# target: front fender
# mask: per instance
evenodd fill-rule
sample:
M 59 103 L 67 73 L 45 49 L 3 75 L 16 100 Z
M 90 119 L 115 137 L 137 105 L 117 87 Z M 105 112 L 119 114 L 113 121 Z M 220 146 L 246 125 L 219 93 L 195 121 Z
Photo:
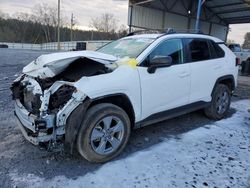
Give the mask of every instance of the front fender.
M 119 93 L 123 94 L 127 96 L 131 102 L 134 109 L 135 115 L 135 121 L 139 121 L 141 117 L 141 89 L 139 75 L 137 68 L 132 68 L 129 66 L 121 66 L 117 68 L 117 69 L 110 73 L 95 76 L 89 77 L 84 77 L 75 83 L 74 86 L 79 90 L 86 94 L 90 99 L 94 99 L 102 97 Z
M 88 108 L 92 101 L 90 98 L 86 98 L 78 107 L 76 107 L 67 119 L 65 129 L 65 140 L 64 144 L 65 152 L 72 154 L 73 154 L 75 146 L 76 139 L 81 125 L 84 119 L 84 117 Z

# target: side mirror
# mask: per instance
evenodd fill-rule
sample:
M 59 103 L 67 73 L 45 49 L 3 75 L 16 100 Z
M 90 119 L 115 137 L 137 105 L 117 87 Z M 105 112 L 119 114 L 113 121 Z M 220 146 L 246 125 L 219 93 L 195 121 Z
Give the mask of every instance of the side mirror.
M 159 68 L 167 67 L 171 66 L 172 62 L 172 57 L 170 56 L 155 56 L 150 62 L 150 64 L 147 70 L 149 74 L 150 73 L 154 73 L 158 67 Z

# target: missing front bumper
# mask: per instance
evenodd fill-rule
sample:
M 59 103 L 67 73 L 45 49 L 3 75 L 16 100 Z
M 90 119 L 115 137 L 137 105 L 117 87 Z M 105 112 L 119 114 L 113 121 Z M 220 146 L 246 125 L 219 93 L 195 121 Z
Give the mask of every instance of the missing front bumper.
M 15 103 L 15 113 L 17 124 L 25 138 L 30 142 L 35 145 L 37 145 L 42 142 L 47 142 L 53 139 L 53 134 L 47 134 L 46 132 L 42 132 L 42 131 L 40 128 L 38 123 L 42 121 L 34 115 L 27 111 L 24 106 L 23 106 L 19 100 L 16 100 Z M 42 119 L 46 124 L 46 127 L 52 126 L 52 122 L 51 117 L 50 117 L 46 119 Z
M 33 144 L 35 145 L 39 145 L 39 143 L 49 142 L 49 141 L 53 139 L 53 136 L 52 135 L 38 136 L 37 137 L 29 136 L 29 135 L 22 123 L 16 115 L 16 120 L 17 124 L 21 131 L 23 135 L 26 139 L 27 140 Z
M 32 114 L 26 110 L 26 109 L 19 100 L 20 99 L 16 99 L 15 104 L 15 114 L 17 118 L 17 123 L 19 126 L 25 138 L 29 141 L 35 145 L 37 145 L 42 142 L 55 141 L 62 138 L 63 135 L 65 135 L 65 127 L 67 123 L 68 118 L 74 110 L 78 106 L 82 103 L 86 96 L 80 92 L 76 92 L 74 93 L 73 93 L 72 97 L 61 110 L 56 113 L 58 114 L 52 115 L 46 114 L 40 118 L 39 117 Z

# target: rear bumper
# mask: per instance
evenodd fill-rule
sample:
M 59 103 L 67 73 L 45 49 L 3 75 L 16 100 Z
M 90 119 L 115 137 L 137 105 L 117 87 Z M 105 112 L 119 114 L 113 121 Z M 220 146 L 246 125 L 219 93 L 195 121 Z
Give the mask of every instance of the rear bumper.
M 52 134 L 48 135 L 48 134 L 44 132 L 40 132 L 36 124 L 37 119 L 38 120 L 37 116 L 34 115 L 28 112 L 18 99 L 15 102 L 15 113 L 17 125 L 18 125 L 24 137 L 30 142 L 35 145 L 39 145 L 38 144 L 43 142 L 47 142 L 53 139 L 53 135 Z M 48 119 L 44 119 L 43 118 L 44 122 L 48 122 Z M 39 123 L 41 120 L 42 119 L 39 119 Z

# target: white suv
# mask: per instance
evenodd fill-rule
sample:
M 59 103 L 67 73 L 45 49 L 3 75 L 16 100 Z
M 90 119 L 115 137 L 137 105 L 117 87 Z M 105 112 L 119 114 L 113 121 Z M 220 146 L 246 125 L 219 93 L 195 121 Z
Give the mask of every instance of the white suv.
M 18 124 L 25 138 L 34 144 L 45 143 L 55 143 L 60 140 L 64 141 L 65 149 L 71 153 L 76 149 L 87 160 L 93 162 L 105 162 L 117 156 L 124 148 L 127 143 L 132 129 L 155 123 L 199 109 L 203 109 L 208 117 L 217 120 L 223 118 L 229 109 L 231 96 L 236 86 L 238 69 L 236 57 L 226 45 L 220 40 L 210 36 L 199 34 L 182 34 L 172 33 L 170 34 L 145 34 L 126 37 L 110 43 L 95 52 L 86 51 L 55 53 L 41 56 L 23 68 L 23 74 L 12 85 L 13 98 L 15 102 L 15 112 Z

